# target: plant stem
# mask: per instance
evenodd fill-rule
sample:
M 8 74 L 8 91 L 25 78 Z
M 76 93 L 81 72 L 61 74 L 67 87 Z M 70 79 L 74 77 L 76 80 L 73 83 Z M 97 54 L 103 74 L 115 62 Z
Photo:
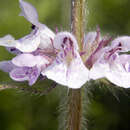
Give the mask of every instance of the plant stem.
M 72 10 L 71 15 L 71 29 L 76 38 L 77 39 L 80 51 L 82 51 L 83 47 L 83 39 L 84 35 L 85 21 L 85 14 L 86 14 L 85 10 L 85 6 L 86 0 L 71 0 L 72 4 L 71 3 L 72 7 L 71 5 Z
M 68 101 L 68 109 L 67 126 L 67 130 L 81 130 L 82 122 L 82 93 L 82 89 L 71 89 L 69 90 Z M 84 26 L 85 20 L 84 22 L 85 16 L 85 0 L 71 0 L 72 4 L 72 8 L 71 23 L 71 29 L 76 38 L 78 42 L 79 47 L 79 51 L 82 51 L 83 45 L 84 28 Z
M 81 93 L 81 89 L 75 89 L 77 90 L 72 89 L 71 88 L 69 92 L 68 107 L 68 111 L 67 126 L 67 130 L 81 130 L 81 124 L 82 120 L 81 122 L 82 116 L 82 100 Z

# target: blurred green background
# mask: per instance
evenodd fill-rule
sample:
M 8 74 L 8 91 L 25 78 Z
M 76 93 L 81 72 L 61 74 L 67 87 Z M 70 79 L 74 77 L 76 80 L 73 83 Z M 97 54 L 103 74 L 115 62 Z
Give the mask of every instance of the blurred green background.
M 27 83 L 23 84 L 18 83 L 15 85 L 19 86 L 19 89 L 9 89 L 0 91 L 0 130 L 58 130 L 59 126 L 61 122 L 58 117 L 62 104 L 59 108 L 60 101 L 67 93 L 67 88 L 59 86 L 46 95 L 40 95 L 36 90 L 37 87 L 41 93 L 41 91 L 45 92 L 47 88 L 51 86 L 52 81 L 47 80 L 45 81 L 40 81 L 33 86 L 28 89 L 21 88 L 21 86 L 27 86 Z M 86 110 L 87 112 L 85 116 L 86 120 L 85 121 L 88 127 L 88 130 L 130 130 L 130 89 L 121 89 L 114 87 L 108 87 L 105 85 L 94 83 L 91 84 L 90 84 L 86 95 L 88 99 Z M 130 35 L 130 0 L 88 0 L 86 23 L 87 22 L 86 28 L 86 32 L 95 30 L 97 25 L 101 27 L 101 32 L 104 33 L 111 34 L 113 37 L 121 35 Z M 70 22 L 70 0 L 26 0 L 35 6 L 38 12 L 40 21 L 50 27 L 54 32 L 57 26 L 60 31 L 65 30 L 69 30 Z M 15 38 L 19 38 L 27 34 L 31 31 L 30 24 L 23 17 L 19 17 L 18 14 L 20 13 L 19 4 L 18 0 L 0 0 L 0 37 L 9 34 L 13 35 Z M 10 54 L 2 47 L 0 47 L 0 60 L 8 60 L 14 56 Z M 12 81 L 7 74 L 0 71 L 0 84 L 7 83 L 12 85 Z

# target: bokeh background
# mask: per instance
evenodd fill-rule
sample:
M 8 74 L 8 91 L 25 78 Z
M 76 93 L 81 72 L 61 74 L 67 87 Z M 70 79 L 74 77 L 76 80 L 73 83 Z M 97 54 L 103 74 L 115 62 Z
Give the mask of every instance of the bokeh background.
M 15 83 L 9 78 L 8 74 L 4 73 L 0 70 L 0 126 L 0 130 L 58 130 L 59 126 L 62 122 L 59 117 L 59 114 L 62 107 L 62 103 L 60 106 L 60 100 L 65 98 L 64 97 L 67 93 L 67 88 L 60 86 L 58 86 L 50 92 L 46 92 L 47 88 L 52 86 L 52 81 L 47 80 L 43 81 L 39 80 L 33 87 L 27 86 L 27 83 L 22 84 L 20 83 Z M 87 113 L 85 114 L 86 120 L 85 120 L 89 130 L 130 130 L 130 89 L 120 89 L 114 86 L 108 86 L 97 82 L 95 83 L 90 83 L 88 87 L 88 91 L 86 91 L 88 100 L 86 104 L 87 105 L 86 110 Z M 102 34 L 109 34 L 115 37 L 121 35 L 130 35 L 130 0 L 88 0 L 86 6 L 87 10 L 86 25 L 86 31 L 94 31 L 98 25 L 100 28 Z M 60 31 L 69 30 L 70 22 L 70 0 L 26 0 L 35 6 L 38 12 L 40 21 L 50 27 L 54 32 L 57 26 Z M 7 34 L 11 34 L 17 39 L 27 34 L 31 31 L 31 24 L 22 17 L 18 16 L 20 12 L 19 4 L 18 0 L 0 0 L 0 38 Z M 13 55 L 8 53 L 3 47 L 0 47 L 0 60 L 9 60 Z M 2 84 L 7 84 L 12 85 L 20 87 L 16 89 L 6 89 L 2 90 L 1 87 Z

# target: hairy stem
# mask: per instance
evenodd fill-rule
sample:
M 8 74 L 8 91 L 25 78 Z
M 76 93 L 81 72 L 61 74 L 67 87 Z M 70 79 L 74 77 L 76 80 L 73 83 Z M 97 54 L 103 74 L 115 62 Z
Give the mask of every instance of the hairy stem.
M 71 5 L 72 9 L 71 16 L 71 25 L 72 23 L 71 29 L 74 35 L 75 35 L 78 42 L 79 48 L 81 52 L 83 48 L 83 39 L 84 35 L 85 21 L 85 14 L 86 14 L 85 10 L 86 0 L 71 0 L 72 4 L 71 3 L 72 7 Z
M 67 129 L 65 130 L 81 130 L 82 122 L 82 93 L 82 89 L 71 89 L 69 90 L 68 101 L 68 108 L 67 125 Z M 71 24 L 71 29 L 76 38 L 78 42 L 80 52 L 81 50 L 82 52 L 83 44 L 84 29 L 85 9 L 85 0 L 74 0 L 70 1 L 72 2 L 72 7 Z
M 82 120 L 81 122 L 82 116 L 82 102 L 81 89 L 75 89 L 77 90 L 71 89 L 69 92 L 68 106 L 68 110 L 67 125 L 67 130 L 81 130 L 81 124 Z

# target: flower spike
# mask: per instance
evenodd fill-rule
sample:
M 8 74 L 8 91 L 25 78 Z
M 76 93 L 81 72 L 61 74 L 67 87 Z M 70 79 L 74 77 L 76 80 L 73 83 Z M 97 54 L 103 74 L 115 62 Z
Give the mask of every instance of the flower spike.
M 32 5 L 27 2 L 23 0 L 19 0 L 21 11 L 21 16 L 23 16 L 31 23 L 32 27 L 32 32 L 29 34 L 17 40 L 10 35 L 7 35 L 0 39 L 0 46 L 5 46 L 9 52 L 14 53 L 16 56 L 12 60 L 6 61 L 0 61 L 0 69 L 6 72 L 8 72 L 11 78 L 16 81 L 28 81 L 29 85 L 33 85 L 37 80 L 40 75 L 47 78 L 55 81 L 55 82 L 73 89 L 77 89 L 81 87 L 88 81 L 92 79 L 95 80 L 101 78 L 107 78 L 111 82 L 118 86 L 126 88 L 130 86 L 130 56 L 126 52 L 130 51 L 130 36 L 125 36 L 119 37 L 112 41 L 112 38 L 106 37 L 102 37 L 100 33 L 100 28 L 98 27 L 96 32 L 90 32 L 83 38 L 83 49 L 81 53 L 76 39 L 74 35 L 68 32 L 56 32 L 56 34 L 50 29 L 45 25 L 39 22 L 38 17 L 37 11 Z

